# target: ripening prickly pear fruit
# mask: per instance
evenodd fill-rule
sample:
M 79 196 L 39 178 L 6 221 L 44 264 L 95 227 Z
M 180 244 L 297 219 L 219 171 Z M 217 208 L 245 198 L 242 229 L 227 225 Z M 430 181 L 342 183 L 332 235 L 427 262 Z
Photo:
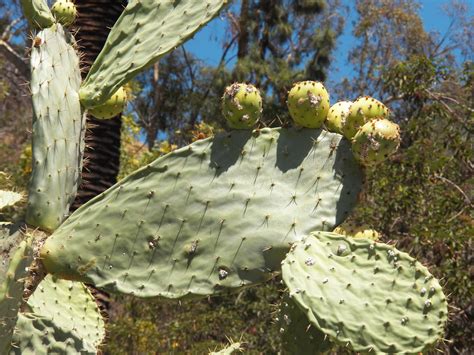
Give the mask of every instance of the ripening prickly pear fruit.
M 89 109 L 88 113 L 96 118 L 103 119 L 107 119 L 112 118 L 122 112 L 126 103 L 127 99 L 127 95 L 125 89 L 121 86 L 106 102 L 98 106 Z
M 340 101 L 333 105 L 330 109 L 327 116 L 325 124 L 328 130 L 332 132 L 338 133 L 342 135 L 343 133 L 342 128 L 350 109 L 352 102 L 350 101 Z
M 335 228 L 333 232 L 342 235 L 348 236 L 354 238 L 359 238 L 368 239 L 376 241 L 380 239 L 380 234 L 376 230 L 372 229 L 366 224 L 357 224 L 351 221 L 346 221 L 340 225 L 336 228 Z
M 344 136 L 348 139 L 352 139 L 359 129 L 361 127 L 366 123 L 376 117 L 387 118 L 389 114 L 389 110 L 384 104 L 377 100 L 368 96 L 357 98 L 351 106 L 348 114 L 343 125 L 343 132 Z
M 294 84 L 288 95 L 287 105 L 288 105 L 289 112 L 295 123 L 303 127 L 312 128 L 320 128 L 327 116 L 330 106 L 329 95 L 323 84 L 319 82 L 309 81 L 302 81 Z
M 222 99 L 222 107 L 223 113 L 229 125 L 233 129 L 251 129 L 260 117 L 262 110 L 262 99 L 259 90 L 253 85 L 241 83 L 234 83 L 225 89 Z
M 75 6 L 73 2 L 69 0 L 58 0 L 52 5 L 51 11 L 54 16 L 59 23 L 65 26 L 71 25 L 74 21 L 77 15 L 77 11 Z
M 352 141 L 352 148 L 354 156 L 361 164 L 366 166 L 373 165 L 380 163 L 387 159 L 389 155 L 393 154 L 398 149 L 400 142 L 400 134 L 398 125 L 384 118 L 377 118 L 363 125 L 354 137 Z

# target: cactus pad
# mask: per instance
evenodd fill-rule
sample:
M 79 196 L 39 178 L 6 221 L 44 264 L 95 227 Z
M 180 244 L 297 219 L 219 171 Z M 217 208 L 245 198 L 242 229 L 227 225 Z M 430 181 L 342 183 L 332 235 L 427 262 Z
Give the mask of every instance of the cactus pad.
M 354 206 L 361 184 L 360 170 L 352 155 L 349 142 L 339 135 L 320 130 L 267 128 L 253 132 L 237 130 L 200 141 L 172 152 L 129 176 L 76 211 L 46 242 L 41 252 L 47 271 L 64 277 L 92 283 L 101 288 L 147 297 L 160 296 L 176 298 L 192 295 L 209 295 L 223 288 L 233 288 L 265 281 L 280 269 L 280 264 L 292 243 L 316 229 L 329 230 L 343 221 Z
M 27 223 L 46 230 L 54 230 L 64 219 L 75 196 L 80 177 L 81 170 L 85 119 L 82 113 L 79 101 L 78 92 L 81 81 L 79 66 L 79 59 L 72 45 L 73 38 L 65 33 L 60 24 L 39 32 L 34 40 L 31 55 L 31 86 L 34 116 L 33 121 L 33 134 L 32 138 L 33 166 L 29 189 L 29 198 L 26 217 Z
M 70 354 L 76 353 L 87 354 L 96 354 L 98 346 L 102 343 L 105 336 L 104 322 L 93 297 L 84 284 L 75 282 L 55 279 L 49 274 L 40 284 L 28 301 L 29 311 L 20 315 L 12 343 L 12 352 L 20 354 L 49 354 L 53 353 Z
M 6 354 L 10 346 L 10 340 L 17 320 L 19 309 L 22 303 L 24 286 L 24 279 L 27 275 L 27 267 L 31 264 L 33 257 L 33 253 L 30 239 L 25 238 L 21 231 L 10 229 L 4 227 L 0 229 L 0 354 Z
M 283 263 L 282 269 L 284 281 L 289 288 L 290 293 L 301 308 L 306 310 L 311 323 L 329 335 L 335 342 L 351 346 L 354 351 L 368 351 L 373 350 L 377 353 L 417 353 L 442 338 L 447 317 L 447 303 L 441 287 L 438 282 L 425 267 L 405 253 L 398 251 L 392 246 L 363 239 L 348 239 L 335 233 L 317 232 L 300 241 L 295 243 Z
M 162 56 L 181 44 L 214 17 L 227 1 L 223 0 L 182 0 L 178 1 L 134 0 L 129 2 L 123 13 L 117 21 L 108 36 L 106 44 L 91 68 L 81 90 L 81 101 L 84 106 L 91 107 L 99 105 L 107 100 L 121 86 L 130 80 L 143 69 L 155 62 Z
M 28 21 L 33 28 L 37 28 L 41 29 L 49 27 L 53 25 L 55 21 L 46 1 L 44 0 L 20 0 L 23 12 Z
M 332 345 L 327 336 L 315 326 L 310 323 L 307 316 L 286 293 L 281 302 L 278 323 L 282 337 L 283 354 L 314 355 L 330 350 Z

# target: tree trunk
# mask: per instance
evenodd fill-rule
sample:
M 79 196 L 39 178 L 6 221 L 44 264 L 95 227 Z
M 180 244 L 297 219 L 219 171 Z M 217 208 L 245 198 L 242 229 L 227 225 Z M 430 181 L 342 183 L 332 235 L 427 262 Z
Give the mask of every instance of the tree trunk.
M 75 210 L 94 197 L 107 189 L 116 182 L 120 164 L 120 148 L 121 114 L 109 120 L 98 120 L 88 115 L 85 139 L 86 145 L 83 160 L 82 181 L 75 200 L 71 208 L 71 212 Z M 110 30 L 122 12 L 127 3 L 125 0 L 76 0 L 75 2 L 78 12 L 78 17 L 75 23 L 75 37 L 82 55 L 81 70 L 83 78 L 85 78 L 93 62 L 100 52 L 106 40 Z M 91 287 L 90 288 L 98 303 L 101 310 L 106 317 L 109 309 L 109 294 Z
M 120 138 L 121 122 L 120 115 L 108 120 L 100 120 L 87 116 L 86 144 L 82 174 L 82 182 L 70 211 L 73 211 L 114 184 L 115 184 L 120 164 Z M 127 2 L 123 0 L 76 0 L 76 6 L 79 14 L 75 24 L 77 32 L 75 36 L 82 55 L 81 69 L 84 79 L 87 74 L 93 62 L 98 55 L 104 44 L 110 30 L 120 15 Z

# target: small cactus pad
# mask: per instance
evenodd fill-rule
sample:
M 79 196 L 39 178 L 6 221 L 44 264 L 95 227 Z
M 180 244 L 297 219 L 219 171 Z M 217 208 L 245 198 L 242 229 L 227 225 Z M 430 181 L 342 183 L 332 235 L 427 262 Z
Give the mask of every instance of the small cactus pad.
M 328 130 L 336 133 L 343 134 L 342 128 L 344 124 L 350 108 L 353 102 L 347 101 L 340 101 L 333 105 L 329 110 L 325 124 Z
M 226 88 L 222 100 L 222 107 L 223 113 L 230 127 L 234 129 L 251 129 L 259 119 L 262 111 L 262 99 L 258 90 L 253 85 L 234 83 Z
M 355 204 L 361 185 L 360 170 L 353 158 L 347 141 L 339 135 L 320 130 L 275 129 L 266 128 L 254 131 L 236 130 L 197 142 L 167 154 L 129 176 L 76 211 L 46 242 L 41 252 L 46 270 L 62 277 L 93 283 L 98 287 L 114 292 L 132 293 L 141 297 L 161 296 L 175 298 L 191 295 L 210 295 L 224 288 L 234 288 L 265 281 L 280 269 L 280 264 L 292 243 L 313 230 L 331 230 L 344 220 Z
M 80 92 L 81 102 L 86 107 L 94 107 L 104 102 L 121 86 L 129 81 L 145 68 L 184 42 L 214 17 L 228 0 L 182 0 L 178 1 L 132 0 L 128 4 L 108 35 L 107 41 L 91 68 Z
M 386 119 L 375 119 L 362 126 L 355 136 L 352 141 L 352 147 L 355 158 L 363 165 L 368 166 L 380 163 L 386 160 L 389 156 L 397 151 L 400 143 L 400 131 L 398 125 Z
M 77 15 L 77 11 L 74 3 L 70 0 L 58 0 L 52 5 L 51 11 L 54 16 L 58 22 L 64 26 L 70 26 L 75 20 Z
M 359 129 L 366 123 L 377 117 L 387 118 L 389 114 L 389 110 L 384 104 L 377 100 L 373 98 L 368 96 L 364 96 L 357 99 L 351 106 L 348 115 L 347 115 L 342 128 L 344 135 L 347 139 L 352 139 Z
M 31 239 L 25 238 L 21 231 L 4 227 L 0 227 L 0 354 L 6 354 L 10 346 L 10 342 L 17 319 L 19 310 L 23 300 L 24 280 L 27 275 L 27 267 L 31 264 L 33 257 L 33 252 L 31 244 Z
M 33 157 L 32 162 L 32 174 L 30 179 L 28 204 L 26 218 L 27 224 L 47 230 L 53 230 L 61 223 L 68 213 L 70 204 L 73 202 L 80 179 L 83 145 L 83 136 L 85 128 L 85 118 L 82 114 L 78 94 L 81 81 L 79 66 L 79 59 L 72 45 L 73 40 L 71 36 L 65 33 L 61 25 L 57 24 L 38 33 L 34 40 L 31 55 L 31 88 L 34 114 L 33 121 L 32 148 Z
M 335 228 L 333 232 L 341 235 L 348 236 L 352 238 L 359 238 L 368 239 L 376 241 L 380 239 L 380 234 L 369 226 L 365 224 L 358 224 L 352 221 L 345 221 L 340 225 L 336 228 Z
M 287 105 L 291 116 L 297 125 L 309 128 L 320 128 L 327 116 L 330 106 L 329 95 L 323 84 L 319 82 L 309 81 L 302 81 L 294 84 L 288 95 Z
M 281 335 L 282 345 L 283 350 L 282 354 L 312 355 L 327 352 L 332 346 L 329 337 L 316 327 L 310 323 L 307 316 L 287 294 L 285 294 L 280 305 L 280 312 L 278 318 L 278 324 Z
M 12 349 L 13 354 L 96 354 L 98 346 L 102 343 L 105 336 L 104 322 L 93 297 L 85 285 L 81 283 L 56 279 L 49 274 L 39 285 L 28 301 L 28 312 L 20 314 L 16 329 L 13 336 Z
M 4 208 L 9 207 L 14 205 L 23 199 L 23 195 L 22 194 L 11 191 L 0 190 L 0 211 Z
M 44 0 L 20 0 L 23 12 L 31 27 L 38 29 L 43 29 L 49 27 L 53 25 L 55 21 L 46 1 Z
M 335 233 L 317 232 L 295 243 L 283 263 L 282 269 L 284 281 L 288 287 L 291 295 L 300 308 L 305 309 L 311 323 L 330 336 L 333 341 L 345 345 L 351 346 L 354 351 L 373 351 L 377 353 L 417 353 L 442 338 L 448 314 L 446 298 L 438 281 L 429 273 L 428 269 L 405 253 L 399 251 L 392 246 L 363 239 L 348 239 Z
M 106 102 L 98 106 L 91 108 L 87 112 L 96 118 L 101 119 L 108 119 L 112 118 L 122 112 L 124 108 L 127 101 L 127 94 L 123 87 L 120 87 Z

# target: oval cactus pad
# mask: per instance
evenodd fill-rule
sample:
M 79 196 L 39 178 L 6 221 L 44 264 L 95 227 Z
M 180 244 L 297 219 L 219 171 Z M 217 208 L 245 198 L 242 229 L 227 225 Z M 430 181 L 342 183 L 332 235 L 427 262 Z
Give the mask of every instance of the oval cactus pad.
M 291 244 L 314 230 L 329 230 L 344 220 L 355 204 L 361 185 L 361 174 L 351 152 L 349 143 L 339 135 L 320 130 L 306 129 L 265 129 L 252 132 L 238 130 L 194 143 L 162 157 L 126 178 L 76 211 L 46 242 L 42 252 L 43 261 L 49 272 L 68 278 L 89 282 L 108 290 L 134 294 L 143 297 L 161 296 L 175 298 L 191 295 L 210 295 L 223 288 L 233 288 L 264 281 L 280 270 L 280 265 Z
M 334 233 L 316 232 L 304 239 L 295 243 L 285 259 L 282 267 L 283 279 L 288 287 L 293 300 L 303 309 L 307 310 L 307 314 L 311 323 L 330 336 L 335 342 L 352 347 L 354 351 L 373 351 L 377 353 L 415 353 L 436 342 L 444 333 L 444 327 L 447 317 L 447 305 L 446 298 L 438 281 L 429 273 L 428 269 L 405 253 L 399 251 L 392 246 L 365 239 L 351 239 Z

